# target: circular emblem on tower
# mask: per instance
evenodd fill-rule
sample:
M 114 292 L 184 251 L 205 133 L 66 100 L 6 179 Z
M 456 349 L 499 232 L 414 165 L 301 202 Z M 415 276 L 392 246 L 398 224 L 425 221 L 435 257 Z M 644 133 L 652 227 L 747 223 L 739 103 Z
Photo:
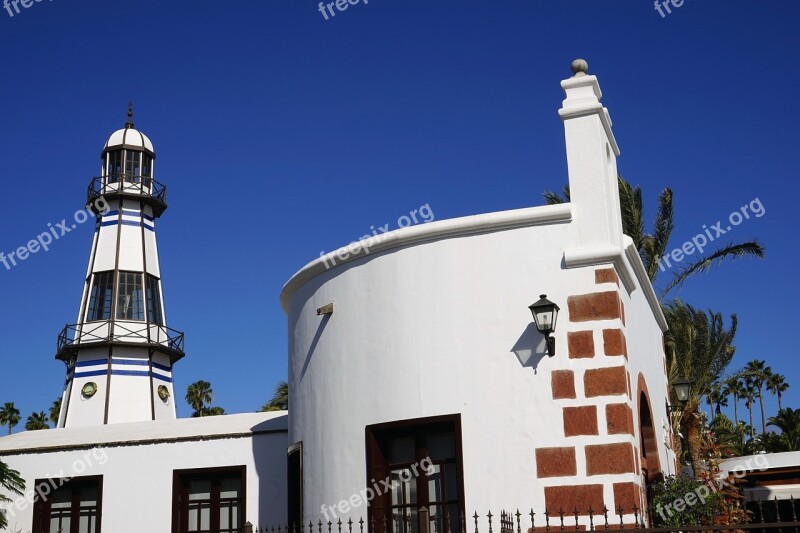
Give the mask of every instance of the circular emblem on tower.
M 94 382 L 88 382 L 82 387 L 81 392 L 83 396 L 88 399 L 92 397 L 96 394 L 97 390 L 97 384 Z
M 161 399 L 161 400 L 166 402 L 170 396 L 170 393 L 168 389 L 165 385 L 159 385 L 157 390 L 158 394 L 158 395 Z

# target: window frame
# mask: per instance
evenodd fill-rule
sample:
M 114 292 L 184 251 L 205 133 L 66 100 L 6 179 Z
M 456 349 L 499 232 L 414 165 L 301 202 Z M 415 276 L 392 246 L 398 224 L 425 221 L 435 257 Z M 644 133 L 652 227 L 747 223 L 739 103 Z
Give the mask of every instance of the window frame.
M 420 436 L 438 433 L 444 429 L 453 433 L 454 439 L 454 448 L 458 486 L 458 510 L 459 516 L 455 517 L 456 525 L 451 524 L 451 530 L 455 532 L 460 531 L 457 526 L 461 516 L 465 516 L 465 504 L 461 418 L 459 414 L 403 420 L 366 426 L 366 486 L 370 487 L 391 476 L 390 460 L 386 450 L 390 437 L 413 435 L 415 440 L 415 459 L 417 464 L 426 458 L 418 443 Z M 392 509 L 391 492 L 387 491 L 368 502 L 367 519 L 371 533 L 383 533 L 383 517 L 388 516 Z M 423 482 L 417 484 L 417 508 L 430 506 L 430 498 L 428 492 L 427 476 L 422 470 L 417 478 Z M 420 533 L 429 532 L 431 528 L 421 528 L 419 520 L 415 529 Z M 400 531 L 405 531 L 404 526 Z M 424 501 L 420 495 L 424 495 Z
M 146 298 L 143 274 L 142 272 L 126 271 L 119 270 L 117 275 L 116 292 L 117 303 L 114 315 L 116 320 L 140 322 L 146 322 Z M 133 280 L 138 280 L 139 285 L 132 285 L 134 288 L 134 296 L 137 286 L 140 290 L 141 301 L 140 299 L 138 309 L 139 309 L 141 318 L 129 318 L 120 314 L 125 312 L 120 299 L 124 296 L 122 290 L 123 276 L 131 275 Z M 137 308 L 133 303 L 127 307 L 131 310 L 136 310 Z M 125 286 L 131 285 L 126 278 Z
M 173 470 L 172 519 L 172 533 L 186 533 L 181 528 L 181 519 L 185 513 L 181 497 L 183 493 L 183 480 L 190 477 L 219 479 L 231 474 L 239 474 L 241 481 L 240 506 L 239 510 L 240 528 L 246 523 L 247 509 L 247 465 L 229 466 L 192 469 L 183 469 Z M 211 500 L 212 504 L 211 520 L 209 526 L 212 533 L 219 532 L 219 495 L 215 498 L 212 490 Z M 186 509 L 188 519 L 188 506 Z M 216 502 L 216 508 L 212 507 Z
M 111 320 L 114 313 L 114 302 L 117 277 L 113 269 L 108 271 L 96 272 L 92 274 L 90 282 L 88 304 L 85 319 L 88 322 L 99 322 Z M 97 281 L 99 276 L 106 276 L 110 274 L 110 284 L 105 282 L 103 286 L 107 288 L 110 293 L 108 299 L 107 316 L 96 317 L 96 310 L 97 312 L 95 289 L 98 285 Z M 106 309 L 105 304 L 102 309 Z M 104 302 L 106 297 L 104 294 Z
M 85 487 L 95 483 L 98 492 L 96 510 L 96 529 L 91 533 L 102 533 L 103 485 L 103 475 L 68 478 L 58 478 L 36 479 L 34 486 L 39 487 L 45 484 L 52 487 L 55 482 L 64 481 L 57 489 L 47 494 L 48 497 L 58 490 L 61 490 L 72 485 L 72 503 L 70 511 L 70 531 L 79 532 L 80 520 L 80 499 L 76 497 L 76 492 Z M 43 498 L 42 491 L 35 490 L 32 530 L 38 533 L 50 532 L 50 516 L 51 506 L 49 498 Z
M 149 274 L 145 273 L 144 300 L 145 298 L 145 317 L 147 322 L 160 326 L 164 326 L 164 315 L 161 297 L 160 278 Z M 155 298 L 151 297 L 151 289 L 154 288 Z M 154 320 L 155 317 L 159 320 Z M 151 309 L 151 303 L 153 304 Z

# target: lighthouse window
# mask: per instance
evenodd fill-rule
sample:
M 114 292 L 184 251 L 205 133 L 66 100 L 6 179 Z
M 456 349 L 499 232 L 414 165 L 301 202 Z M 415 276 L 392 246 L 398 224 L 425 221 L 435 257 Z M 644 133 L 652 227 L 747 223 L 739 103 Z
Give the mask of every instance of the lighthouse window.
M 107 174 L 109 183 L 115 183 L 119 181 L 119 178 L 122 171 L 122 150 L 108 152 L 108 163 Z
M 111 315 L 111 308 L 113 285 L 113 272 L 103 272 L 95 274 L 91 291 L 89 307 L 87 319 L 90 321 L 108 320 Z
M 117 307 L 116 315 L 117 319 L 133 320 L 144 321 L 144 303 L 142 281 L 142 275 L 138 273 L 128 272 L 120 272 Z
M 163 316 L 162 312 L 158 278 L 150 275 L 146 276 L 147 318 L 148 322 L 154 323 L 159 325 L 163 325 Z
M 152 176 L 152 157 L 147 154 L 142 154 L 142 167 L 141 174 L 144 179 L 145 186 L 148 187 L 150 186 L 149 178 Z
M 126 180 L 130 182 L 139 183 L 141 177 L 140 166 L 140 152 L 130 150 L 126 150 L 125 170 Z

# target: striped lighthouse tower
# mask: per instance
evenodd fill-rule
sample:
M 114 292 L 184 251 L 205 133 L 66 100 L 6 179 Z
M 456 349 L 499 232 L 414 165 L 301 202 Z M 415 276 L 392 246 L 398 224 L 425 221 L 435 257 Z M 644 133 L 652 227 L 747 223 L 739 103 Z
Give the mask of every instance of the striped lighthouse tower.
M 67 365 L 67 372 L 58 427 L 89 426 L 116 423 L 176 418 L 172 373 L 173 364 L 183 357 L 183 334 L 167 327 L 163 298 L 155 229 L 156 221 L 166 209 L 166 188 L 154 178 L 154 148 L 148 137 L 134 128 L 132 106 L 129 105 L 126 127 L 111 134 L 102 151 L 100 176 L 93 179 L 88 190 L 88 206 L 98 217 L 77 322 L 66 326 L 59 336 L 56 357 Z

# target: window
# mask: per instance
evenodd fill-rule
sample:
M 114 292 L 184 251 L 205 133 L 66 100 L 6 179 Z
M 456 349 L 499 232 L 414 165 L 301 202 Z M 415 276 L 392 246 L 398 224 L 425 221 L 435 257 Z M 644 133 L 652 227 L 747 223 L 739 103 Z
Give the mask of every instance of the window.
M 107 174 L 109 183 L 115 183 L 119 181 L 119 178 L 122 171 L 122 150 L 118 150 L 114 151 L 108 152 L 108 161 Z
M 245 511 L 245 498 L 244 494 L 245 478 L 245 466 L 238 467 L 183 471 L 175 471 L 174 476 L 173 503 L 173 533 L 237 533 L 241 528 Z
M 147 318 L 148 322 L 154 323 L 158 325 L 163 325 L 163 315 L 161 305 L 161 301 L 158 278 L 151 275 L 146 275 Z
M 143 152 L 142 157 L 142 169 L 141 173 L 144 180 L 145 187 L 150 187 L 150 179 L 152 176 L 152 156 L 151 156 Z
M 390 532 L 407 533 L 460 531 L 462 526 L 460 521 L 464 511 L 463 478 L 461 459 L 460 420 L 458 416 L 421 419 L 367 427 L 367 469 L 370 486 L 382 487 L 381 480 L 389 482 L 391 488 L 382 493 L 377 492 L 369 507 L 369 522 L 375 524 L 376 531 L 371 533 L 389 533 L 383 531 L 383 517 Z M 420 514 L 421 507 L 427 508 L 427 514 Z
M 289 447 L 287 460 L 288 502 L 288 523 L 291 527 L 296 524 L 299 525 L 303 523 L 303 470 L 302 441 Z
M 125 167 L 125 171 L 126 181 L 137 183 L 139 183 L 141 177 L 140 166 L 140 157 L 141 153 L 133 150 L 126 150 Z
M 114 274 L 112 270 L 108 272 L 102 272 L 94 274 L 93 284 L 91 291 L 87 320 L 92 321 L 109 320 L 111 315 L 111 308 Z
M 67 479 L 36 480 L 36 499 L 34 505 L 33 530 L 37 533 L 100 533 L 102 501 L 102 476 Z
M 130 272 L 120 272 L 118 294 L 116 317 L 118 319 L 144 321 L 144 303 L 143 298 L 142 275 L 138 273 Z

